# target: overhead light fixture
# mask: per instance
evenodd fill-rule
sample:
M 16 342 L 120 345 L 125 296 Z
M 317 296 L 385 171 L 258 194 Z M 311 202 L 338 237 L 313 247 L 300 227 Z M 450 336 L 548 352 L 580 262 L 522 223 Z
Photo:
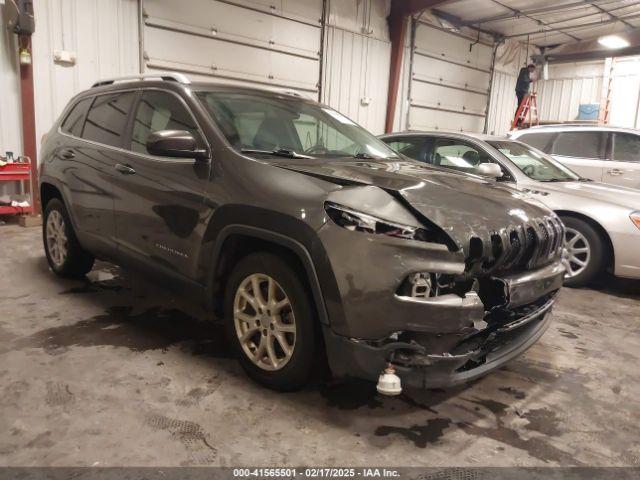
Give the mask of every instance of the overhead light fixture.
M 624 48 L 629 46 L 631 44 L 627 40 L 617 35 L 606 35 L 598 38 L 598 43 L 603 46 L 609 49 L 619 49 Z

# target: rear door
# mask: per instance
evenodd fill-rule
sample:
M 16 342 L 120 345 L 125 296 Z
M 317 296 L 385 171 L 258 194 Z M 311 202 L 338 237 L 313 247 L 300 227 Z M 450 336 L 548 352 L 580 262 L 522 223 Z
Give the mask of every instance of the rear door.
M 581 130 L 565 131 L 559 132 L 553 141 L 551 148 L 551 152 L 552 156 L 578 174 L 583 177 L 591 179 L 595 181 L 602 181 L 603 177 L 603 173 L 608 163 L 606 160 L 607 132 L 603 131 L 588 129 L 590 130 Z
M 146 142 L 151 133 L 161 130 L 188 130 L 206 148 L 204 137 L 187 105 L 179 95 L 168 90 L 146 89 L 141 92 L 128 129 L 127 152 L 117 167 L 119 180 L 116 187 L 115 212 L 117 242 L 122 251 L 152 267 L 193 278 L 204 229 L 205 216 L 210 208 L 204 201 L 204 191 L 209 178 L 210 162 L 202 160 L 153 156 L 147 151 Z
M 610 141 L 611 149 L 610 159 L 606 164 L 603 174 L 603 181 L 607 183 L 634 188 L 640 188 L 640 135 L 626 132 L 612 132 Z
M 115 236 L 113 184 L 115 177 L 114 165 L 121 159 L 123 139 L 128 118 L 135 94 L 131 91 L 103 94 L 81 101 L 78 105 L 79 110 L 73 109 L 63 123 L 61 130 L 63 134 L 68 136 L 64 147 L 58 153 L 58 157 L 65 162 L 65 180 L 67 184 L 70 207 L 77 225 L 78 233 L 86 245 L 93 250 L 108 253 L 115 245 Z

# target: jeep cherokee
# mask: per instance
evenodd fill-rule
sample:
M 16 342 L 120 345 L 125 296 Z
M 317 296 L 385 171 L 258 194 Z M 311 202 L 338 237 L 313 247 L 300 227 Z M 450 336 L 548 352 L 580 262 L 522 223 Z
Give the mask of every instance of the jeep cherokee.
M 318 360 L 326 358 L 333 374 L 374 380 L 390 365 L 405 384 L 423 387 L 451 386 L 481 376 L 529 348 L 548 328 L 549 314 L 564 276 L 560 260 L 564 227 L 555 214 L 514 191 L 491 182 L 431 166 L 400 156 L 378 139 L 335 110 L 295 94 L 226 85 L 195 83 L 178 74 L 148 74 L 99 82 L 73 99 L 47 136 L 42 149 L 41 197 L 44 211 L 43 238 L 48 265 L 59 276 L 82 276 L 91 269 L 95 257 L 147 270 L 155 276 L 174 279 L 206 300 L 208 306 L 221 314 L 230 341 L 244 369 L 254 379 L 271 388 L 290 390 L 304 385 Z

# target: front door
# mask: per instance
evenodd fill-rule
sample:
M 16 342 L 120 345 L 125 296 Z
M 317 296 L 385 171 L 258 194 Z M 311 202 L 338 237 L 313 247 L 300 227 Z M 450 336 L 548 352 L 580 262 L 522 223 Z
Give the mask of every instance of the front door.
M 640 189 L 640 136 L 635 134 L 623 132 L 613 132 L 611 142 L 611 151 L 610 160 L 605 163 L 603 174 L 603 182 L 633 188 Z
M 151 266 L 167 269 L 179 275 L 194 278 L 199 250 L 204 232 L 204 223 L 209 206 L 204 202 L 204 193 L 209 176 L 210 162 L 201 160 L 153 156 L 147 151 L 146 142 L 151 133 L 162 130 L 188 130 L 203 144 L 203 137 L 185 102 L 176 94 L 167 91 L 150 89 L 142 92 L 137 103 L 129 130 L 128 154 L 116 168 L 120 179 L 115 190 L 115 204 L 116 232 L 119 248 Z

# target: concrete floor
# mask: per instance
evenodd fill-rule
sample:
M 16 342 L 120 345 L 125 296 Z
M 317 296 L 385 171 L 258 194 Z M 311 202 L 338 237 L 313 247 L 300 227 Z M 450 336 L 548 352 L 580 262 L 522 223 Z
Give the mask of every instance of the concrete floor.
M 230 357 L 218 329 L 206 322 L 207 315 L 191 303 L 147 282 L 143 277 L 106 263 L 97 263 L 87 282 L 60 280 L 48 270 L 41 246 L 40 229 L 0 226 L 0 466 L 127 466 L 232 465 L 449 466 L 640 465 L 638 426 L 640 415 L 640 282 L 610 280 L 615 285 L 599 291 L 565 289 L 554 312 L 555 321 L 542 340 L 517 361 L 470 386 L 453 391 L 408 392 L 399 398 L 381 398 L 371 384 L 357 382 L 313 386 L 295 394 L 277 394 L 253 384 Z

